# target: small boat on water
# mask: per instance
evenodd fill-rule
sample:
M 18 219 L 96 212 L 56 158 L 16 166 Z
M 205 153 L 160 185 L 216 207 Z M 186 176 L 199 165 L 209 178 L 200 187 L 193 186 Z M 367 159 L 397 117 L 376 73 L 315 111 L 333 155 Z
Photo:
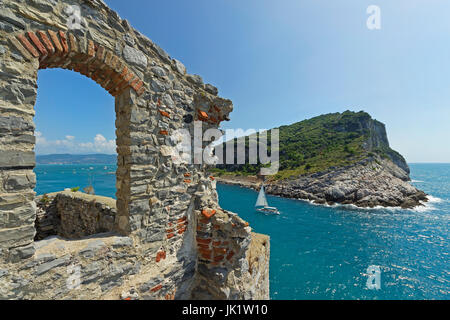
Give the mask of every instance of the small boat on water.
M 268 204 L 264 189 L 264 185 L 262 185 L 258 197 L 257 201 L 255 205 L 256 211 L 264 213 L 275 214 L 279 215 L 280 213 L 277 208 L 273 207 L 269 207 Z

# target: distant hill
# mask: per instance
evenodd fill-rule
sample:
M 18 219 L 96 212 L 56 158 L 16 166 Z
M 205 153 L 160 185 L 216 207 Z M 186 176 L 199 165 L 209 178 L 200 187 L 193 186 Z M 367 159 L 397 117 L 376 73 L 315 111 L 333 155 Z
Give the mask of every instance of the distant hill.
M 53 154 L 49 155 L 36 155 L 36 163 L 39 164 L 117 164 L 117 155 L 101 154 L 76 155 L 71 154 Z

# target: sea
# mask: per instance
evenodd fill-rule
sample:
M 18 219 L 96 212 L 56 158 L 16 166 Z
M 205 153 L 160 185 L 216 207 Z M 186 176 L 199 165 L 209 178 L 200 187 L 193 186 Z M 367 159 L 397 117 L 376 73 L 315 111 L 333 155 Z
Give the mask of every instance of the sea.
M 217 184 L 220 206 L 238 214 L 249 223 L 255 232 L 269 235 L 271 248 L 270 267 L 270 298 L 277 300 L 358 300 L 450 299 L 450 164 L 410 164 L 412 184 L 430 195 L 430 200 L 425 206 L 411 210 L 392 208 L 361 209 L 351 206 L 331 206 L 315 205 L 305 201 L 268 196 L 269 205 L 277 207 L 282 214 L 277 216 L 258 213 L 253 209 L 258 194 L 254 191 L 236 186 Z M 38 165 L 35 169 L 37 177 L 36 191 L 38 195 L 62 190 L 66 188 L 93 186 L 97 195 L 115 197 L 115 165 L 97 165 Z

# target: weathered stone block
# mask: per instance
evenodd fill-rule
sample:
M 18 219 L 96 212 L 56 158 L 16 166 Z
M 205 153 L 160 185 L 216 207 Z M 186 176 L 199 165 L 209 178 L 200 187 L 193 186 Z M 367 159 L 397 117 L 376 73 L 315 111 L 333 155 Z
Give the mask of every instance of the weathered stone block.
M 0 136 L 8 133 L 9 134 L 18 134 L 18 133 L 22 134 L 28 131 L 34 131 L 34 125 L 31 121 L 27 121 L 27 120 L 21 117 L 11 116 L 0 116 Z
M 0 247 L 3 247 L 7 248 L 23 246 L 32 243 L 35 235 L 35 229 L 33 224 L 28 226 L 24 226 L 16 228 L 0 229 Z
M 62 266 L 67 265 L 70 260 L 70 256 L 64 256 L 64 257 L 57 259 L 51 261 L 40 265 L 36 268 L 35 274 L 39 276 L 51 270 Z
M 15 248 L 10 250 L 10 255 L 11 259 L 13 262 L 17 262 L 21 260 L 21 259 L 25 259 L 29 258 L 33 256 L 35 252 L 35 248 L 34 244 L 30 244 L 30 245 L 22 247 Z
M 0 168 L 22 168 L 20 167 L 29 168 L 35 166 L 35 156 L 34 152 L 30 151 L 8 150 L 0 150 Z
M 123 50 L 123 55 L 125 60 L 131 64 L 139 67 L 145 69 L 147 66 L 147 58 L 145 54 L 138 50 L 134 48 L 127 45 L 126 45 Z
M 31 183 L 27 176 L 28 175 L 22 174 L 18 175 L 9 175 L 5 181 L 4 184 L 4 188 L 9 191 L 20 190 L 28 188 L 32 188 L 34 187 L 32 181 Z
M 0 13 L 0 20 L 8 23 L 13 25 L 18 28 L 23 29 L 25 29 L 25 25 L 26 27 L 24 20 L 21 18 L 20 18 L 9 10 L 5 9 L 1 9 L 3 10 Z

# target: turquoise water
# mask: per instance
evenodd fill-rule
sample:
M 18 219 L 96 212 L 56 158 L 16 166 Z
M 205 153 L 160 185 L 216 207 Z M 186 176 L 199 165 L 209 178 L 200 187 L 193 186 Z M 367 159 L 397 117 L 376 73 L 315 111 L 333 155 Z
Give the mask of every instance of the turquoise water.
M 281 216 L 270 216 L 254 212 L 253 207 L 258 194 L 254 191 L 234 186 L 217 185 L 221 207 L 237 213 L 253 227 L 254 231 L 271 236 L 270 284 L 272 299 L 450 299 L 449 239 L 450 201 L 450 164 L 411 164 L 412 178 L 415 185 L 433 196 L 433 200 L 427 207 L 416 210 L 384 209 L 374 209 L 370 210 L 339 207 L 327 207 L 314 205 L 301 201 L 268 196 L 269 204 L 277 207 L 281 212 Z M 93 185 L 98 195 L 115 196 L 115 176 L 105 172 L 114 171 L 114 166 L 98 166 L 61 166 L 40 166 L 35 169 L 38 177 L 37 192 L 41 193 L 61 190 L 66 187 L 84 186 L 88 184 L 90 174 L 94 176 Z M 381 288 L 377 290 L 367 290 L 367 268 L 372 265 L 379 266 L 381 270 Z
M 37 184 L 35 190 L 38 195 L 61 191 L 67 188 L 73 188 L 80 187 L 80 190 L 92 184 L 96 194 L 105 196 L 115 198 L 116 188 L 116 178 L 115 174 L 117 166 L 115 165 L 101 165 L 97 164 L 85 165 L 75 164 L 77 165 L 38 165 L 35 169 L 37 180 Z

